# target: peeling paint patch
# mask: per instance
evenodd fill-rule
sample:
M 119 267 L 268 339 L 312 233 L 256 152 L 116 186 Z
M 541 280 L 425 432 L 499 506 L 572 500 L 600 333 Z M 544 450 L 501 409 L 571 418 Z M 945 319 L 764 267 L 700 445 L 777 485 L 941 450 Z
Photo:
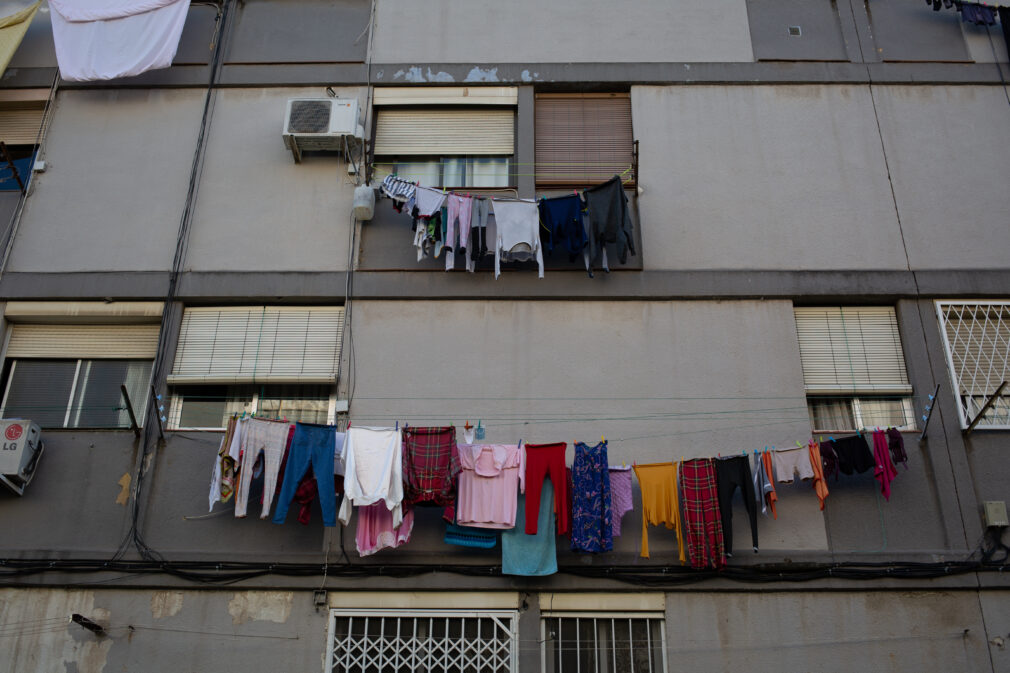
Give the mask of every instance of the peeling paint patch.
M 521 73 L 520 78 L 521 76 L 521 81 L 526 82 L 531 82 L 532 80 L 529 70 L 523 70 Z
M 229 611 L 233 620 L 233 624 L 243 624 L 249 621 L 271 621 L 277 623 L 285 623 L 290 617 L 293 599 L 293 592 L 264 591 L 237 592 L 229 604 Z
M 125 506 L 128 501 L 130 493 L 131 476 L 129 473 L 125 473 L 119 480 L 117 483 L 121 486 L 121 490 L 115 501 L 116 504 Z
M 184 594 L 182 592 L 164 591 L 157 591 L 152 594 L 150 605 L 151 612 L 154 619 L 160 619 L 174 616 L 179 613 L 183 605 Z
M 427 73 L 428 81 L 433 82 L 455 82 L 454 78 L 449 73 L 442 71 L 437 72 L 439 73 L 432 73 L 431 69 L 429 68 Z
M 403 70 L 398 70 L 393 76 L 394 79 L 400 79 L 404 77 L 405 73 Z
M 54 671 L 80 673 L 103 673 L 114 638 L 100 638 L 76 625 L 68 624 L 67 616 L 76 612 L 87 616 L 104 625 L 109 625 L 109 610 L 94 607 L 94 591 L 34 588 L 29 590 L 21 589 L 0 589 L 0 623 L 10 630 L 16 625 L 48 623 L 54 626 L 46 629 L 27 629 L 17 637 L 0 642 L 0 670 L 21 673 L 50 673 Z
M 467 75 L 463 82 L 499 82 L 498 71 L 497 67 L 485 70 L 475 65 Z

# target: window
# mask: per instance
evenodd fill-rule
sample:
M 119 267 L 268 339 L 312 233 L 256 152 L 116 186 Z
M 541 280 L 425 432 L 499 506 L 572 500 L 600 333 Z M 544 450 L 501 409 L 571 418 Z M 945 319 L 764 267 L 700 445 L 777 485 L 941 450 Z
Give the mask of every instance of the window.
M 27 89 L 19 90 L 0 91 L 0 141 L 5 145 L 6 153 L 0 152 L 0 191 L 21 191 L 27 185 L 31 172 L 49 93 L 49 89 Z
M 541 621 L 542 668 L 545 673 L 568 673 L 584 671 L 615 673 L 661 673 L 666 671 L 665 625 L 662 612 L 596 613 L 578 613 L 552 612 Z
M 815 432 L 857 429 L 878 426 L 892 426 L 902 429 L 911 429 L 915 426 L 909 386 L 894 307 L 797 307 L 794 311 L 811 426 Z
M 511 87 L 489 88 L 438 87 L 429 89 L 375 89 L 375 122 L 374 165 L 379 179 L 389 174 L 430 186 L 449 188 L 502 188 L 513 184 L 512 157 L 514 152 L 516 89 Z
M 28 418 L 45 428 L 122 428 L 131 426 L 121 387 L 125 385 L 139 423 L 147 402 L 153 360 L 158 346 L 159 324 L 66 325 L 62 324 L 15 324 L 11 326 L 6 353 L 6 382 L 0 415 L 6 418 Z
M 172 398 L 169 428 L 211 429 L 224 427 L 230 415 L 245 412 L 298 422 L 335 423 L 335 387 L 341 348 L 344 308 L 331 306 L 293 307 L 188 307 L 184 313 L 172 374 L 168 377 Z
M 1010 379 L 1010 302 L 1002 301 L 936 302 L 953 387 L 956 392 L 962 427 L 966 428 L 979 413 L 988 398 L 994 394 L 1002 382 Z M 1005 389 L 975 427 L 1010 429 L 1010 390 Z
M 359 671 L 382 673 L 420 672 L 425 673 L 514 673 L 517 669 L 518 639 L 518 614 L 514 611 L 475 611 L 451 610 L 410 611 L 333 609 L 330 615 L 326 672 L 332 673 L 355 673 Z
M 618 174 L 630 185 L 636 181 L 637 162 L 633 136 L 630 95 L 626 93 L 600 93 L 596 94 L 537 94 L 535 106 L 535 141 L 536 183 L 538 187 L 589 186 L 603 182 Z

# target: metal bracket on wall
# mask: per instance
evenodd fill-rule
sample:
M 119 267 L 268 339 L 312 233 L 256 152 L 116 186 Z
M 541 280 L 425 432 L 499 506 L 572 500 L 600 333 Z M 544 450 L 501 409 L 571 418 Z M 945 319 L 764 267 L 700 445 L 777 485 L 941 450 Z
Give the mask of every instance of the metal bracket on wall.
M 140 439 L 140 429 L 138 425 L 132 403 L 128 393 L 126 385 L 122 383 L 121 388 L 121 393 L 124 400 L 131 424 L 131 429 L 137 438 Z
M 964 432 L 965 435 L 970 434 L 985 414 L 989 409 L 1001 395 L 1008 382 L 1005 379 L 998 387 L 994 393 L 989 396 L 978 413 L 970 423 Z
M 936 400 L 939 390 L 939 384 L 937 384 L 933 394 L 929 398 L 930 403 L 926 407 L 927 415 L 923 417 L 924 423 L 922 433 L 920 434 L 919 441 L 923 441 L 925 438 L 931 416 L 936 405 Z

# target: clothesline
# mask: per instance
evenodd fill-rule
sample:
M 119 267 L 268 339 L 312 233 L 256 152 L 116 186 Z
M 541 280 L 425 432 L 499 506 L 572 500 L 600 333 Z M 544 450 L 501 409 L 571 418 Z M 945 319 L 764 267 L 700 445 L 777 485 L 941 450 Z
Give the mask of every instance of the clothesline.
M 861 434 L 819 442 L 814 437 L 794 447 L 761 449 L 737 454 L 686 458 L 664 463 L 609 465 L 605 435 L 595 445 L 572 441 L 576 460 L 568 470 L 574 489 L 565 480 L 567 443 L 528 444 L 522 439 L 506 444 L 479 441 L 478 429 L 468 423 L 463 430 L 464 443 L 457 444 L 455 426 L 417 427 L 351 427 L 341 434 L 335 427 L 233 418 L 213 464 L 210 506 L 235 494 L 235 516 L 245 516 L 255 462 L 262 457 L 264 482 L 262 518 L 268 518 L 275 489 L 279 495 L 273 522 L 283 523 L 289 503 L 300 494 L 300 521 L 308 523 L 308 504 L 318 496 L 326 525 L 335 525 L 334 474 L 345 475 L 339 519 L 346 526 L 354 505 L 360 514 L 356 542 L 362 556 L 407 543 L 414 523 L 412 507 L 425 504 L 445 507 L 444 519 L 461 524 L 447 528 L 446 542 L 488 548 L 496 544 L 486 529 L 503 530 L 503 567 L 513 566 L 513 574 L 549 574 L 556 571 L 552 510 L 558 516 L 558 534 L 571 533 L 573 549 L 596 552 L 611 550 L 609 504 L 585 503 L 585 498 L 609 497 L 609 487 L 600 486 L 601 478 L 618 485 L 621 515 L 632 509 L 630 473 L 634 471 L 641 487 L 643 508 L 642 556 L 648 557 L 647 522 L 665 523 L 677 529 L 681 560 L 685 560 L 678 500 L 682 497 L 692 567 L 722 566 L 731 547 L 732 496 L 737 486 L 742 489 L 757 552 L 756 507 L 777 518 L 775 484 L 811 479 L 822 510 L 829 491 L 825 476 L 860 473 L 872 468 L 886 500 L 896 473 L 892 460 L 908 465 L 900 432 L 876 430 L 872 435 L 873 453 Z M 713 508 L 703 503 L 716 497 L 715 481 L 719 481 L 718 501 L 728 539 L 703 539 L 697 526 L 708 528 Z M 656 515 L 655 490 L 681 484 L 681 495 L 662 496 L 678 510 Z M 527 493 L 529 511 L 517 498 L 517 487 Z M 594 532 L 586 538 L 586 507 Z M 606 523 L 606 535 L 599 537 L 600 516 Z M 525 518 L 524 533 L 512 528 Z M 487 510 L 489 499 L 504 503 Z

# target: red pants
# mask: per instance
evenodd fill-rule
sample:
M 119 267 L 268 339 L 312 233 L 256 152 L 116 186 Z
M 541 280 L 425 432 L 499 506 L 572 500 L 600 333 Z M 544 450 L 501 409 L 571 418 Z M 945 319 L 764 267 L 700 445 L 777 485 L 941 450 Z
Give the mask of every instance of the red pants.
M 565 470 L 565 460 L 566 443 L 530 444 L 525 445 L 526 455 L 526 465 L 525 486 L 526 490 L 525 507 L 526 516 L 525 533 L 534 536 L 537 532 L 537 520 L 540 507 L 541 490 L 545 478 L 550 477 L 554 490 L 554 500 L 558 534 L 566 534 L 570 532 L 569 512 L 565 504 L 568 500 L 568 483 Z

